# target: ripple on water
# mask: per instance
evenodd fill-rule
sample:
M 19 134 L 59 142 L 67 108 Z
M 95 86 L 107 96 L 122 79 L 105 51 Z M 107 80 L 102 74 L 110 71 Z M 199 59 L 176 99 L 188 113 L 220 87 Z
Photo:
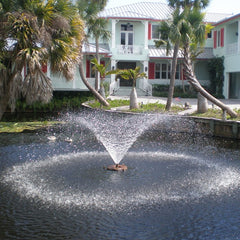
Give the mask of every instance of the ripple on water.
M 3 182 L 17 192 L 21 197 L 31 199 L 37 199 L 44 204 L 66 208 L 74 206 L 74 207 L 88 209 L 94 208 L 104 210 L 122 210 L 127 208 L 129 211 L 143 205 L 149 206 L 154 204 L 172 201 L 189 201 L 206 196 L 211 194 L 218 195 L 236 188 L 240 186 L 240 174 L 234 168 L 226 166 L 223 164 L 184 154 L 177 154 L 158 151 L 160 152 L 131 152 L 125 157 L 128 164 L 129 170 L 123 173 L 108 172 L 102 167 L 108 163 L 109 157 L 106 152 L 82 152 L 71 154 L 54 156 L 50 158 L 37 161 L 28 162 L 20 164 L 6 170 L 2 177 Z

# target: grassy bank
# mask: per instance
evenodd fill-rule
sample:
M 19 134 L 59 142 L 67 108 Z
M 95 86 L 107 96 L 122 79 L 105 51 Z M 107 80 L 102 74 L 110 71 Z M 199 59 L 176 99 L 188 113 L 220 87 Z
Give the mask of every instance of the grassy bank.
M 222 110 L 218 109 L 207 109 L 209 110 L 205 113 L 194 113 L 190 116 L 193 116 L 205 118 L 212 118 L 221 119 L 223 118 L 223 114 Z M 240 109 L 234 109 L 234 110 L 238 115 L 238 117 L 233 119 L 234 118 L 231 118 L 227 113 L 227 120 L 240 121 Z
M 31 131 L 40 129 L 53 126 L 60 123 L 61 122 L 54 121 L 48 122 L 50 121 L 31 121 L 29 122 L 0 122 L 0 133 L 19 133 L 25 131 Z

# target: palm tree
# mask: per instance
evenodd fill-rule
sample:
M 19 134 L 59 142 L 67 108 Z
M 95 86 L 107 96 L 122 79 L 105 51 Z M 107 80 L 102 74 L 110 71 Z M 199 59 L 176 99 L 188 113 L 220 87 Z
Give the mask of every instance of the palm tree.
M 111 36 L 111 33 L 106 28 L 108 21 L 107 19 L 100 18 L 96 15 L 102 10 L 103 10 L 106 5 L 107 1 L 105 0 L 99 1 L 95 0 L 90 2 L 87 0 L 81 0 L 77 2 L 77 4 L 78 8 L 81 15 L 84 20 L 85 20 L 87 28 L 87 37 L 89 37 L 93 36 L 95 40 L 96 48 L 96 58 L 98 62 L 99 65 L 100 63 L 99 50 L 99 42 L 100 38 L 108 40 Z M 99 91 L 98 90 L 98 87 L 99 83 L 98 74 L 96 74 L 95 77 L 95 90 Z
M 9 104 L 14 112 L 16 100 L 21 96 L 25 97 L 27 104 L 31 104 L 36 101 L 47 102 L 52 98 L 52 88 L 51 81 L 42 70 L 42 65 L 50 63 L 52 72 L 60 72 L 69 80 L 73 78 L 73 73 L 75 65 L 79 60 L 79 49 L 81 45 L 83 36 L 84 25 L 76 10 L 70 1 L 57 0 L 53 1 L 35 0 L 37 1 L 1 1 L 2 7 L 0 15 L 0 33 L 1 37 L 0 41 L 1 47 L 0 53 L 1 59 L 1 64 L 0 93 L 0 120 L 6 108 Z M 21 73 L 26 65 L 27 71 L 26 76 L 23 78 Z
M 88 26 L 88 20 L 92 18 L 96 18 L 97 14 L 106 6 L 107 0 L 93 0 L 89 2 L 88 0 L 78 0 L 77 3 L 77 7 L 80 15 L 85 22 L 85 25 Z M 85 75 L 84 70 L 83 60 L 82 48 L 81 46 L 80 50 L 79 73 L 83 82 L 86 86 L 100 103 L 105 106 L 109 106 L 109 103 L 100 95 L 96 89 L 92 87 L 90 83 L 88 81 Z M 86 34 L 85 37 L 82 41 L 82 45 L 86 40 Z
M 99 11 L 103 10 L 106 5 L 107 1 L 108 0 L 93 0 L 89 2 L 88 0 L 78 0 L 77 3 L 77 7 L 80 15 L 84 20 L 86 25 L 88 26 L 88 20 L 92 18 L 96 18 L 97 15 Z M 96 89 L 92 87 L 90 83 L 88 81 L 85 75 L 84 70 L 83 60 L 82 48 L 81 46 L 80 50 L 79 73 L 83 82 L 86 86 L 100 103 L 105 106 L 109 106 L 109 103 L 100 95 Z M 82 46 L 85 41 L 86 43 L 86 34 L 85 37 L 82 41 Z
M 99 42 L 100 38 L 107 40 L 108 39 L 111 37 L 111 33 L 106 28 L 108 21 L 107 19 L 99 18 L 90 18 L 87 23 L 88 23 L 88 34 L 86 35 L 90 36 L 93 35 L 95 39 L 96 49 L 96 57 L 98 64 L 100 64 L 99 49 Z M 96 74 L 95 77 L 95 89 L 98 90 L 98 74 Z
M 176 9 L 180 9 L 184 15 L 184 17 L 181 21 L 181 25 L 182 30 L 181 35 L 181 43 L 183 47 L 184 57 L 184 68 L 185 74 L 188 79 L 189 83 L 203 96 L 213 103 L 218 106 L 224 111 L 225 111 L 232 117 L 237 117 L 237 114 L 230 108 L 214 97 L 210 94 L 201 86 L 196 77 L 193 70 L 192 57 L 192 50 L 196 51 L 197 48 L 205 42 L 206 25 L 203 24 L 203 20 L 204 14 L 200 11 L 209 5 L 209 0 L 168 0 L 170 6 Z
M 128 69 L 120 70 L 118 71 L 118 75 L 119 75 L 123 78 L 127 80 L 131 80 L 133 81 L 132 90 L 130 94 L 130 109 L 135 109 L 139 108 L 138 102 L 137 100 L 136 83 L 137 79 L 141 78 L 145 78 L 147 77 L 145 72 L 140 72 L 140 67 L 136 67 L 135 69 Z
M 191 55 L 191 43 L 195 43 L 198 41 L 203 42 L 205 38 L 205 26 L 203 23 L 203 19 L 204 15 L 200 12 L 198 8 L 185 8 L 184 12 L 185 11 L 187 11 L 186 15 L 186 19 L 185 34 L 182 36 L 184 44 L 183 53 L 184 51 L 184 66 L 185 74 L 188 79 L 189 82 L 196 90 L 198 92 L 204 97 L 222 109 L 222 110 L 227 112 L 230 116 L 234 118 L 237 117 L 237 113 L 232 110 L 231 108 L 224 104 L 209 93 L 203 88 L 197 79 L 193 70 L 193 67 Z M 193 47 L 197 45 L 193 44 Z
M 180 11 L 180 8 L 177 8 L 173 11 L 172 18 L 167 21 L 163 21 L 160 26 L 160 29 L 161 39 L 155 41 L 155 45 L 158 47 L 165 45 L 166 47 L 166 54 L 169 55 L 169 52 L 172 47 L 172 45 L 174 45 L 173 56 L 172 61 L 171 72 L 169 88 L 167 101 L 165 109 L 167 111 L 169 111 L 171 107 L 174 91 L 175 79 L 177 66 L 177 62 L 178 54 L 181 42 L 181 30 L 182 24 L 181 24 L 184 18 L 184 14 Z
M 99 64 L 96 58 L 95 58 L 91 60 L 91 63 L 94 64 L 94 69 L 95 69 L 99 72 L 100 76 L 100 93 L 103 98 L 106 98 L 105 90 L 104 88 L 104 84 L 103 84 L 105 80 L 106 76 L 113 74 L 119 73 L 118 72 L 118 70 L 113 70 L 107 71 L 108 65 L 104 66 L 104 64 Z

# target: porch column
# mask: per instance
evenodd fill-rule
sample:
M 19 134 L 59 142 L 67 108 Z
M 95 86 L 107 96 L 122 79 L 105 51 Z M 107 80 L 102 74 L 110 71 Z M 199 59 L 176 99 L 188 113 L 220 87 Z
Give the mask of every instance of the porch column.
M 223 94 L 226 99 L 229 99 L 229 87 L 230 83 L 229 85 L 230 81 L 230 74 L 225 72 L 224 75 L 224 79 L 223 90 Z
M 116 70 L 116 60 L 112 59 L 111 60 L 111 70 Z M 115 74 L 111 74 L 111 83 L 115 81 Z
M 238 22 L 238 53 L 240 53 L 240 19 Z
M 148 21 L 144 21 L 143 23 L 145 27 L 145 34 L 144 49 L 147 50 L 148 48 Z
M 143 72 L 145 72 L 147 76 L 148 79 L 148 70 L 149 72 L 148 65 L 148 61 L 143 61 Z
M 116 45 L 116 20 L 114 19 L 112 19 L 112 48 L 115 49 Z

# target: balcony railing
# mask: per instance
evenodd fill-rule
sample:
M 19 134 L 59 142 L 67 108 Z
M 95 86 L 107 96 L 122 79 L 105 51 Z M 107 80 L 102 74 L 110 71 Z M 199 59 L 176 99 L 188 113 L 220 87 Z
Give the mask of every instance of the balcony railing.
M 120 54 L 130 54 L 139 55 L 143 54 L 143 48 L 144 50 L 143 46 L 135 45 L 118 45 L 117 48 L 117 53 Z

